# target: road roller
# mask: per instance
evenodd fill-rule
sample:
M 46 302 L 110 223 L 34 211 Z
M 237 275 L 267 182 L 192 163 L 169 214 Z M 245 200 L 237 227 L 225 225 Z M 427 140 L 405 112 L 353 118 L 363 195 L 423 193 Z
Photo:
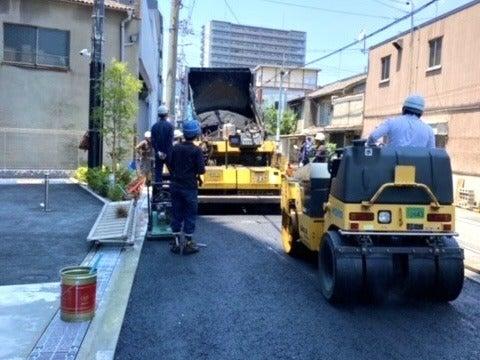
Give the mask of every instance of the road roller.
M 318 253 L 318 275 L 321 292 L 328 302 L 335 303 L 383 300 L 389 293 L 399 293 L 408 296 L 446 302 L 455 300 L 461 292 L 464 279 L 463 251 L 456 242 L 455 223 L 455 209 L 453 203 L 452 173 L 449 156 L 444 149 L 432 149 L 413 147 L 367 147 L 364 140 L 355 140 L 352 146 L 339 150 L 326 162 L 309 164 L 298 169 L 290 176 L 284 175 L 282 180 L 281 203 L 282 222 L 281 237 L 284 251 L 293 256 L 308 251 Z

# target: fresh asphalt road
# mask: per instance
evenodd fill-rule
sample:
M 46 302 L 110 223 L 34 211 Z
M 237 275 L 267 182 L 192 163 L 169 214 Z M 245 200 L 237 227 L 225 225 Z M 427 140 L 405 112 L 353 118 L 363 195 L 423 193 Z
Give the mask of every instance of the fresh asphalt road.
M 467 279 L 461 297 L 449 304 L 436 304 L 393 298 L 381 305 L 355 305 L 332 307 L 321 297 L 316 277 L 316 267 L 312 262 L 294 259 L 282 254 L 279 239 L 280 216 L 243 215 L 204 216 L 199 219 L 197 240 L 207 245 L 199 254 L 181 257 L 170 253 L 166 242 L 145 242 L 140 260 L 116 352 L 115 359 L 458 359 L 480 360 L 480 285 Z
M 49 186 L 50 212 L 43 212 L 40 205 L 44 200 L 44 187 L 40 185 L 0 185 L 0 285 L 27 284 L 59 281 L 59 270 L 63 267 L 71 265 L 79 265 L 84 259 L 90 248 L 86 241 L 87 236 L 97 217 L 103 204 L 76 184 L 60 185 Z

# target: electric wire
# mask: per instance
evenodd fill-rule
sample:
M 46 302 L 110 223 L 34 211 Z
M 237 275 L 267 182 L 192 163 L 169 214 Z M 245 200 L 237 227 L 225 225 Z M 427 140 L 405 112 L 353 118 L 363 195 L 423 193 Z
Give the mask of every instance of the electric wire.
M 237 24 L 241 24 L 240 23 L 238 18 L 229 4 L 227 0 L 224 0 L 224 2 L 232 16 L 233 16 L 237 23 Z
M 284 1 L 276 0 L 262 0 L 260 1 L 271 3 L 283 5 L 288 6 L 308 9 L 324 11 L 325 12 L 340 14 L 347 15 L 364 17 L 375 18 L 389 19 L 390 20 L 396 18 L 385 16 L 368 14 L 366 13 L 361 13 L 348 11 L 331 9 L 308 5 L 297 4 Z

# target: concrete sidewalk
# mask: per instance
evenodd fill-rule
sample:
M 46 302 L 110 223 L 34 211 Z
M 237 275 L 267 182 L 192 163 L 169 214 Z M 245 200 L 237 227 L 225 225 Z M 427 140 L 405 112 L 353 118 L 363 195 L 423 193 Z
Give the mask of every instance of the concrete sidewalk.
M 137 224 L 134 235 L 136 242 L 127 248 L 106 246 L 92 249 L 86 238 L 103 204 L 99 199 L 77 185 L 61 180 L 50 187 L 51 212 L 44 213 L 39 205 L 43 198 L 43 185 L 21 180 L 5 181 L 0 185 L 0 203 L 5 204 L 0 210 L 0 252 L 1 264 L 7 264 L 0 269 L 0 359 L 45 359 L 50 358 L 105 359 L 112 358 L 123 319 L 146 228 L 145 208 L 137 207 Z M 60 268 L 70 265 L 89 265 L 95 258 L 100 258 L 97 285 L 97 306 L 95 318 L 91 322 L 77 323 L 64 323 L 59 319 L 60 287 L 58 282 Z
M 465 253 L 465 265 L 467 269 L 480 273 L 480 213 L 474 212 L 459 208 L 456 208 L 456 229 L 459 234 L 458 240 Z

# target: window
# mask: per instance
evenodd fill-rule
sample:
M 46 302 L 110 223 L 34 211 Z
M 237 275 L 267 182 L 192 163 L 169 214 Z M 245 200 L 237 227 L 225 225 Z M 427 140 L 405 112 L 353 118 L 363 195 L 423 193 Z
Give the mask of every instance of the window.
M 389 80 L 390 70 L 390 60 L 391 56 L 389 55 L 387 56 L 382 58 L 381 61 L 381 81 L 385 81 Z
M 4 61 L 14 63 L 45 67 L 69 68 L 69 31 L 64 31 L 23 25 L 11 24 L 4 24 Z
M 441 65 L 442 40 L 442 37 L 438 37 L 429 41 L 429 68 L 437 67 Z

